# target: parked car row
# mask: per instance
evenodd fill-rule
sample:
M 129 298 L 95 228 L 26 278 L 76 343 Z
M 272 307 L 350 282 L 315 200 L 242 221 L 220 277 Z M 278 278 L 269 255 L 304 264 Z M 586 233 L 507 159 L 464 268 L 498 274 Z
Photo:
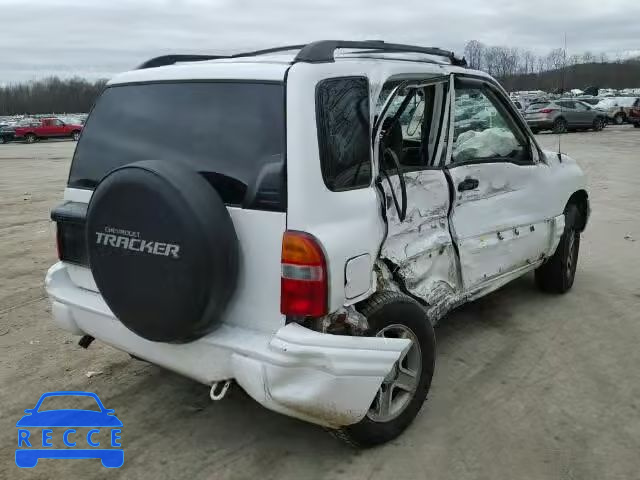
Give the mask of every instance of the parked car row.
M 40 140 L 52 138 L 70 138 L 77 142 L 84 125 L 77 123 L 68 123 L 59 118 L 40 118 L 25 121 L 15 126 L 7 125 L 0 125 L 0 143 L 5 143 L 16 140 L 22 140 L 28 143 L 34 143 Z

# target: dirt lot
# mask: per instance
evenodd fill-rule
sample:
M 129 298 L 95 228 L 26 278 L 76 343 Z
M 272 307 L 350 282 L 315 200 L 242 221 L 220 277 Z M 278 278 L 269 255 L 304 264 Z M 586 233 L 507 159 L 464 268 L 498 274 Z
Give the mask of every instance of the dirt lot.
M 55 257 L 52 227 L 48 220 L 49 209 L 60 201 L 74 142 L 0 145 L 0 442 L 0 478 L 187 478 L 403 479 L 407 478 L 462 479 L 640 479 L 640 217 L 640 129 L 612 127 L 601 133 L 577 133 L 563 136 L 563 150 L 577 158 L 589 175 L 593 214 L 583 240 L 579 269 L 574 290 L 562 298 L 537 293 L 529 276 L 486 298 L 451 314 L 437 329 L 438 355 L 433 389 L 421 413 L 407 433 L 390 445 L 367 451 L 355 451 L 334 440 L 319 428 L 267 411 L 237 390 L 217 404 L 208 400 L 209 389 L 96 342 L 86 351 L 76 345 L 77 339 L 53 327 L 43 289 L 43 276 Z M 34 470 L 18 470 L 14 463 L 17 434 L 15 424 L 25 408 L 31 408 L 43 392 L 55 390 L 86 390 L 96 392 L 108 408 L 114 408 L 124 425 L 125 464 L 120 470 L 106 470 L 96 461 L 42 460 Z M 541 140 L 546 147 L 557 148 L 557 137 L 543 134 Z M 103 372 L 91 378 L 85 375 L 88 371 Z

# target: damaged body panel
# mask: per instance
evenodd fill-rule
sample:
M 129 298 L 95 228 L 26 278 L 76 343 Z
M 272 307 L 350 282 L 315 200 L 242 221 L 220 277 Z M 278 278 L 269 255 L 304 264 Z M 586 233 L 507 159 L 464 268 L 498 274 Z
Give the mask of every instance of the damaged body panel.
M 401 222 L 391 203 L 387 202 L 387 211 L 388 233 L 381 250 L 381 258 L 386 261 L 394 276 L 400 278 L 404 289 L 430 306 L 440 309 L 455 302 L 460 291 L 457 257 L 449 229 L 449 192 L 446 178 L 442 170 L 426 170 L 405 174 L 408 204 L 406 219 Z M 387 182 L 383 183 L 387 197 L 391 196 L 390 188 L 398 189 L 398 178 L 395 176 L 390 178 L 392 187 Z M 438 316 L 434 316 L 431 321 L 436 321 Z
M 433 324 L 458 305 L 479 297 L 538 267 L 554 254 L 564 231 L 564 209 L 571 196 L 584 185 L 584 177 L 573 160 L 544 154 L 519 120 L 500 102 L 497 87 L 484 85 L 476 80 L 456 80 L 449 84 L 439 83 L 431 96 L 426 88 L 416 97 L 420 103 L 412 116 L 405 113 L 380 121 L 388 124 L 382 134 L 382 155 L 387 159 L 378 162 L 382 171 L 385 167 L 393 173 L 382 172 L 381 183 L 385 198 L 387 233 L 380 250 L 378 289 L 401 290 L 422 302 Z M 387 100 L 403 106 L 413 93 L 407 85 L 393 93 L 401 98 Z M 406 204 L 399 208 L 399 192 L 406 194 Z M 393 132 L 394 121 L 402 126 L 402 135 Z M 406 136 L 409 130 L 420 132 L 418 138 Z M 389 157 L 404 171 L 399 176 Z M 421 157 L 416 163 L 415 149 L 419 149 Z M 441 113 L 443 120 L 441 126 L 436 119 Z

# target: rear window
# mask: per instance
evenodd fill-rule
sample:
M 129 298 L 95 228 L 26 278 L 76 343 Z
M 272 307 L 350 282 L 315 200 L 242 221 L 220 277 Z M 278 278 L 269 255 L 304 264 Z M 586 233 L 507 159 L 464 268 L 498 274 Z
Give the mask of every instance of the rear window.
M 331 191 L 338 191 L 366 187 L 371 183 L 371 157 L 369 91 L 368 80 L 363 77 L 347 77 L 324 80 L 318 85 L 316 96 L 318 138 L 322 172 L 325 184 Z
M 543 109 L 549 106 L 551 104 L 548 102 L 538 102 L 540 103 L 536 103 L 530 104 L 526 111 L 535 111 Z
M 118 167 L 141 160 L 159 160 L 184 164 L 201 173 L 216 189 L 227 205 L 264 210 L 284 211 L 286 203 L 284 154 L 285 150 L 284 85 L 280 83 L 230 82 L 183 82 L 136 84 L 108 87 L 98 100 L 86 124 L 74 155 L 68 183 L 69 187 L 93 189 L 107 173 Z

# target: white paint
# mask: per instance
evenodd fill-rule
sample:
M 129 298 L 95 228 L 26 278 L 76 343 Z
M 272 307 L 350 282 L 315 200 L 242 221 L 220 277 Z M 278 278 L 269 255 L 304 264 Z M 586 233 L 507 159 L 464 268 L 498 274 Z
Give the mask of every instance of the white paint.
M 195 62 L 186 62 L 173 65 L 147 69 L 129 71 L 118 75 L 108 82 L 108 85 L 114 85 L 128 83 L 175 80 L 223 80 L 228 79 L 278 81 L 283 81 L 285 72 L 289 65 L 282 62 L 248 62 L 239 59 L 234 61 L 226 60 Z
M 280 288 L 282 236 L 285 230 L 286 214 L 277 212 L 268 212 L 230 207 L 228 209 L 239 241 L 240 265 L 236 288 L 221 321 L 233 325 L 244 326 L 269 332 L 274 332 L 284 324 L 284 317 L 280 312 Z M 78 287 L 94 291 L 98 291 L 90 269 L 84 266 L 68 265 L 68 273 L 71 279 Z M 86 190 L 67 188 L 64 195 L 64 200 L 88 203 L 93 192 Z
M 173 344 L 153 342 L 144 339 L 129 330 L 115 318 L 102 298 L 98 293 L 78 288 L 70 279 L 67 265 L 59 262 L 48 271 L 44 286 L 54 307 L 52 311 L 54 320 L 59 326 L 75 334 L 89 334 L 108 344 L 208 385 L 214 382 L 234 378 L 253 397 L 268 408 L 326 426 L 338 426 L 356 422 L 365 415 L 380 384 L 402 352 L 410 347 L 409 340 L 372 337 L 350 337 L 318 333 L 295 324 L 284 325 L 272 334 L 259 329 L 225 324 L 207 336 L 187 344 Z
M 368 253 L 348 260 L 345 269 L 345 295 L 347 299 L 352 299 L 361 296 L 371 289 L 371 257 Z
M 404 222 L 400 222 L 393 202 L 387 201 L 388 234 L 380 255 L 394 264 L 408 291 L 432 305 L 448 302 L 450 297 L 460 292 L 457 277 L 457 260 L 448 226 L 449 192 L 446 179 L 442 170 L 426 170 L 405 174 L 408 204 L 407 215 Z M 398 177 L 394 174 L 391 178 L 393 188 L 399 196 L 400 189 Z M 383 184 L 388 200 L 391 195 L 389 186 L 385 179 Z

